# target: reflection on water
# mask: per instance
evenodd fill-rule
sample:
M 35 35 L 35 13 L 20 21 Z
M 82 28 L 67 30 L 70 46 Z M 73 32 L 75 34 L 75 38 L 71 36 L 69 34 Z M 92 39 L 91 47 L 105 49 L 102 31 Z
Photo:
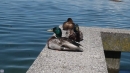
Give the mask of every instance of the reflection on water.
M 107 0 L 94 0 L 96 1 L 86 0 L 81 1 L 79 0 L 75 1 L 67 0 L 62 1 L 60 0 L 54 0 L 56 1 L 48 0 L 9 0 L 3 0 L 1 1 L 0 2 L 0 59 L 0 69 L 4 69 L 4 73 L 25 73 L 26 71 L 30 66 L 38 55 L 45 45 L 47 40 L 52 34 L 47 32 L 46 31 L 46 30 L 55 26 L 61 25 L 68 17 L 71 17 L 74 21 L 76 23 L 80 25 L 81 26 L 95 27 L 114 28 L 118 28 L 129 29 L 130 27 L 129 23 L 130 21 L 130 14 L 129 16 L 130 11 L 129 6 L 130 8 L 130 3 L 129 5 L 130 0 L 125 0 L 122 2 L 118 2 L 118 3 Z M 121 69 L 130 69 L 126 66 L 130 66 L 128 53 L 124 53 L 122 54 L 121 65 Z

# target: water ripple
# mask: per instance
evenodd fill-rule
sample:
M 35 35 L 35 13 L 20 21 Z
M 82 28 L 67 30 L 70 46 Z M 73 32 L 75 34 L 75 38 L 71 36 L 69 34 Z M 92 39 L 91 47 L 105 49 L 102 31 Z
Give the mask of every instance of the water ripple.
M 130 24 L 129 26 L 130 20 L 130 14 L 129 16 L 130 10 L 130 3 L 129 5 L 130 0 L 123 0 L 123 2 L 118 3 L 107 0 L 94 0 L 96 1 L 86 0 L 81 1 L 79 0 L 76 1 L 66 0 L 63 1 L 59 0 L 31 0 L 3 0 L 0 3 L 0 54 L 1 52 L 0 59 L 0 69 L 4 69 L 6 73 L 11 73 L 9 72 L 16 73 L 25 73 L 26 71 L 33 62 L 43 48 L 46 44 L 47 40 L 53 33 L 50 33 L 45 30 L 50 29 L 53 27 L 61 25 L 65 21 L 66 21 L 68 17 L 71 17 L 75 23 L 80 25 L 81 26 L 98 27 L 111 28 L 130 29 Z M 129 53 L 125 54 L 122 54 L 123 58 L 121 60 L 121 69 L 128 68 L 127 66 L 130 66 L 128 60 L 129 62 L 129 57 L 128 55 Z

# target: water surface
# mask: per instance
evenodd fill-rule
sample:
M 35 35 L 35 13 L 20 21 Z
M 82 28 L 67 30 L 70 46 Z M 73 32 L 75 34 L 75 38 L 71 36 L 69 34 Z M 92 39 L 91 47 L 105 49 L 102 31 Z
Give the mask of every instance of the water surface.
M 46 32 L 46 30 L 52 28 L 52 27 L 61 25 L 64 21 L 66 21 L 68 17 L 71 17 L 74 21 L 76 23 L 80 25 L 81 26 L 94 27 L 113 28 L 126 29 L 130 30 L 130 24 L 129 26 L 130 20 L 130 14 L 129 16 L 130 10 L 130 0 L 123 0 L 123 2 L 115 2 L 107 0 L 75 0 L 77 1 L 67 0 L 62 1 L 60 0 L 16 0 L 1 0 L 0 3 L 0 69 L 4 69 L 4 73 L 25 73 L 30 66 L 39 54 L 40 52 L 44 47 L 48 38 L 53 34 L 51 33 Z M 130 54 L 128 53 L 122 53 L 121 64 L 121 73 L 124 73 L 127 69 L 127 71 L 130 70 Z

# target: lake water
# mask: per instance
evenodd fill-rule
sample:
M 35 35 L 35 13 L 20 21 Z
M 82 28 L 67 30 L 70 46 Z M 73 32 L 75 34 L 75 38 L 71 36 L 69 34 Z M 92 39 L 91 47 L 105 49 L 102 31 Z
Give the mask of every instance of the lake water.
M 123 2 L 115 2 L 107 0 L 74 0 L 76 1 L 68 0 L 1 0 L 0 3 L 0 70 L 4 69 L 4 73 L 25 73 L 30 66 L 39 54 L 44 47 L 46 43 L 48 38 L 53 34 L 49 33 L 45 30 L 52 28 L 52 27 L 61 25 L 64 21 L 66 21 L 68 17 L 71 17 L 74 21 L 76 23 L 80 25 L 81 26 L 94 27 L 113 28 L 126 29 L 130 30 L 130 4 L 130 0 L 123 0 Z M 122 53 L 121 60 L 121 66 L 120 64 L 121 72 L 119 73 L 130 73 L 130 53 Z

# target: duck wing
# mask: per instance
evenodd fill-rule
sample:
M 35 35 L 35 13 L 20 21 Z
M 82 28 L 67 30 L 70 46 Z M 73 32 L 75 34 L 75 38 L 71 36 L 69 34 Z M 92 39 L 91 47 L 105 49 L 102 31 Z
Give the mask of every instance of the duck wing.
M 83 40 L 83 33 L 80 31 L 76 32 L 75 33 L 76 37 L 76 41 L 79 42 Z
M 63 50 L 74 51 L 78 51 L 82 52 L 84 50 L 78 46 L 80 46 L 80 44 L 70 40 L 66 38 L 62 38 L 62 43 L 61 48 L 62 46 Z M 65 39 L 66 39 L 66 40 L 65 41 Z
M 52 37 L 49 39 L 47 44 L 49 49 L 56 50 L 69 51 L 77 51 L 82 52 L 83 50 L 83 49 L 76 45 L 80 45 L 78 43 L 71 41 L 71 40 L 64 37 L 60 38 Z
M 53 36 L 54 37 L 51 37 L 48 41 L 47 45 L 49 49 L 57 50 L 61 50 L 61 45 L 62 45 L 61 41 L 57 38 Z
M 64 37 L 63 38 L 62 36 L 61 41 L 67 41 L 72 44 L 79 47 L 79 46 L 83 46 L 82 45 L 76 42 L 71 39 Z

